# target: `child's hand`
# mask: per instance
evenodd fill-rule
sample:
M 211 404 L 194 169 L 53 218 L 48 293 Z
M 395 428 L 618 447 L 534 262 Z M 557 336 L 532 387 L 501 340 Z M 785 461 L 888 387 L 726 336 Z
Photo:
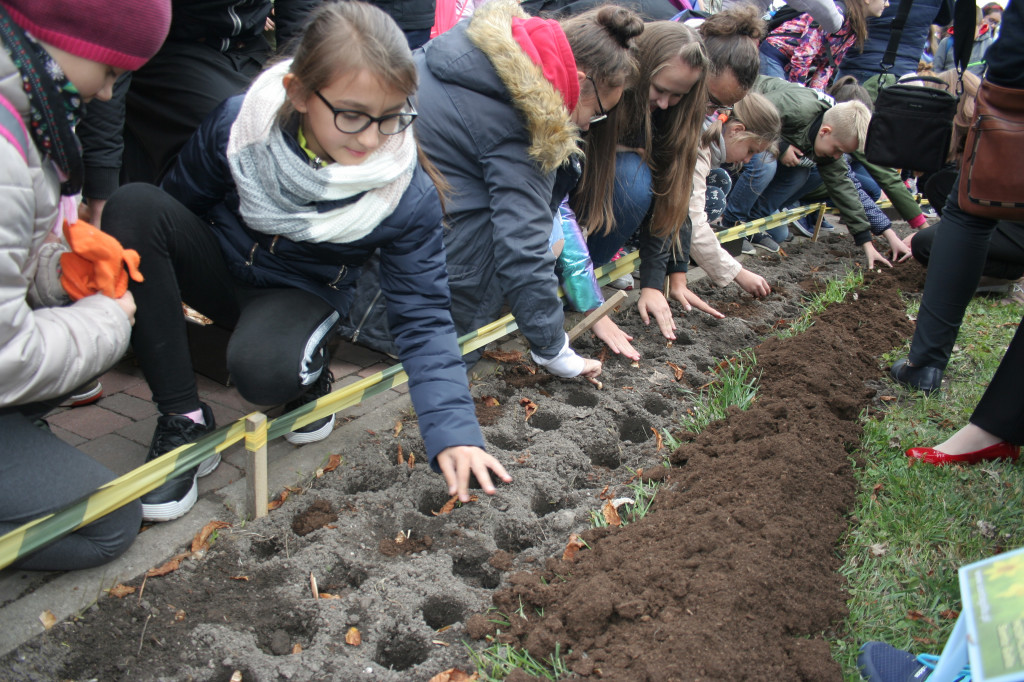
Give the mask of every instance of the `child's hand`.
M 640 316 L 645 325 L 649 325 L 651 315 L 655 318 L 663 335 L 666 339 L 675 341 L 676 337 L 674 333 L 676 327 L 669 304 L 664 295 L 659 289 L 644 287 L 641 291 L 637 304 Z
M 493 495 L 496 491 L 488 471 L 492 471 L 505 483 L 511 482 L 512 478 L 498 460 L 477 446 L 455 446 L 444 449 L 437 457 L 437 462 L 448 486 L 448 495 L 458 495 L 459 501 L 464 503 L 469 501 L 469 480 L 471 474 L 475 475 L 477 480 L 486 494 Z
M 892 228 L 885 230 L 885 235 L 889 243 L 892 252 L 891 256 L 894 261 L 900 263 L 904 262 L 912 257 L 912 253 L 908 244 L 901 240 Z
M 801 151 L 791 144 L 782 155 L 778 162 L 787 167 L 796 167 L 800 162 L 804 155 Z
M 892 268 L 892 264 L 879 253 L 872 242 L 868 241 L 863 246 L 863 247 L 868 259 L 868 268 L 869 270 L 873 269 L 876 261 L 883 263 L 888 267 Z
M 125 313 L 128 318 L 130 326 L 134 326 L 135 321 L 136 304 L 133 295 L 130 291 L 126 291 L 120 298 L 114 299 L 117 304 Z
M 584 366 L 579 376 L 595 378 L 602 373 L 603 366 L 601 362 L 597 360 L 586 358 L 584 358 Z
M 742 289 L 756 298 L 761 298 L 770 294 L 771 290 L 770 286 L 764 277 L 763 277 L 744 268 L 735 276 L 734 280 Z
M 633 361 L 639 360 L 640 354 L 631 344 L 633 337 L 624 332 L 608 315 L 599 320 L 593 325 L 592 330 L 596 336 L 608 346 L 614 353 L 623 355 Z
M 682 304 L 686 312 L 690 312 L 695 307 L 715 317 L 720 319 L 726 316 L 712 307 L 697 295 L 688 289 L 686 274 L 685 272 L 671 273 L 669 277 L 670 285 L 670 296 Z

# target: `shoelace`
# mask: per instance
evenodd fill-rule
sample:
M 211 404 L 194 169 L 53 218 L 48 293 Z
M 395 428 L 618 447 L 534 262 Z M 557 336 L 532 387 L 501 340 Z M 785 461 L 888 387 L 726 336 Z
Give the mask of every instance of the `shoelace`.
M 174 415 L 164 423 L 166 430 L 162 431 L 157 439 L 156 448 L 163 452 L 167 452 L 175 448 L 190 442 L 188 431 L 197 423 L 182 415 Z
M 936 668 L 940 657 L 932 654 L 921 654 L 917 656 L 917 661 L 932 671 Z M 957 673 L 957 677 L 954 678 L 953 682 L 971 682 L 971 673 L 969 664 L 967 664 Z

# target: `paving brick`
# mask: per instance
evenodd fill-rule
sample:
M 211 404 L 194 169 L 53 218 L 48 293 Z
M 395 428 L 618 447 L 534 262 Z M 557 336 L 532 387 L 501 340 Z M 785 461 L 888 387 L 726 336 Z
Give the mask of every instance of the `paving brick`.
M 222 427 L 236 421 L 246 415 L 240 411 L 232 407 L 225 406 L 210 399 L 208 403 L 213 411 L 217 426 Z
M 199 487 L 199 495 L 203 495 L 221 488 L 231 483 L 244 477 L 244 473 L 222 459 L 221 464 L 209 475 L 198 479 Z
M 97 405 L 130 418 L 134 421 L 140 421 L 149 418 L 157 413 L 156 405 L 150 401 L 140 399 L 125 393 L 116 393 L 101 399 Z
M 150 443 L 157 424 L 158 415 L 154 415 L 142 421 L 132 423 L 117 430 L 117 434 L 143 445 L 148 449 Z
M 130 471 L 144 463 L 148 448 L 114 433 L 110 433 L 78 446 L 80 450 L 88 454 L 111 470 L 119 476 Z
M 381 362 L 379 362 L 366 367 L 358 372 L 357 373 L 358 376 L 364 378 L 371 376 L 388 368 L 393 365 Z
M 341 379 L 341 378 L 358 372 L 361 367 L 353 363 L 347 362 L 341 359 L 333 358 L 330 363 L 330 367 L 336 379 Z
M 240 395 L 236 389 L 232 388 L 219 387 L 218 389 L 209 391 L 200 391 L 200 399 L 207 402 L 215 402 L 221 405 L 232 408 L 242 414 L 247 414 L 254 411 L 265 411 L 266 406 L 260 406 L 246 400 Z
M 66 443 L 74 447 L 88 441 L 83 437 L 59 427 L 53 424 L 49 424 L 50 429 L 53 434 Z
M 244 476 L 244 472 L 246 465 L 246 451 L 242 443 L 236 443 L 221 452 L 223 461 L 242 471 Z
M 409 386 L 408 381 L 398 386 L 393 387 L 389 389 L 400 395 L 407 395 L 409 392 Z
M 94 404 L 68 410 L 48 417 L 48 422 L 88 439 L 94 439 L 117 430 L 131 423 L 128 418 Z
M 344 361 L 363 367 L 382 362 L 387 362 L 395 365 L 395 361 L 385 354 L 377 352 L 361 346 L 342 341 L 336 344 L 332 351 L 332 356 Z
M 101 376 L 100 380 L 103 386 L 105 396 L 110 396 L 124 391 L 130 388 L 139 386 L 139 384 L 146 384 L 145 380 L 140 369 L 131 365 L 129 361 L 123 361 L 117 365 L 106 373 Z
M 130 385 L 124 388 L 122 392 L 140 399 L 153 402 L 152 393 L 147 383 L 141 381 L 141 383 Z

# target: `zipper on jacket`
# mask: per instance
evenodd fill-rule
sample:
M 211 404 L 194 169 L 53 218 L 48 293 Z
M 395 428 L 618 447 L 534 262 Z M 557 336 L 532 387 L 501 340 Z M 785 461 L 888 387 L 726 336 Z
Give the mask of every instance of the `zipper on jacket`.
M 353 333 L 351 342 L 356 343 L 362 327 L 368 319 L 376 304 L 382 294 L 381 290 L 378 290 L 370 304 L 360 320 L 358 325 Z
M 328 283 L 328 286 L 333 289 L 338 290 L 337 283 L 343 278 L 347 271 L 347 266 L 342 266 L 334 280 Z
M 248 259 L 245 261 L 245 265 L 252 266 L 254 260 L 255 254 L 259 246 L 258 242 L 255 242 L 250 250 Z
M 274 235 L 273 239 L 269 248 L 269 252 L 272 254 L 275 254 L 275 248 L 279 238 L 280 238 L 280 235 Z

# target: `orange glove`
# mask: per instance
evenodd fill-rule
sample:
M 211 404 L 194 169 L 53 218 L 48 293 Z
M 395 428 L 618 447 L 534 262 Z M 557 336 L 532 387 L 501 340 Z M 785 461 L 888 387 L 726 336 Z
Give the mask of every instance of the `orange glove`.
M 64 223 L 64 234 L 72 251 L 61 256 L 61 284 L 73 301 L 99 292 L 115 300 L 124 295 L 128 286 L 128 276 L 138 283 L 144 280 L 139 270 L 140 256 L 135 250 L 123 248 L 117 240 L 94 226 L 78 219 L 74 224 Z

